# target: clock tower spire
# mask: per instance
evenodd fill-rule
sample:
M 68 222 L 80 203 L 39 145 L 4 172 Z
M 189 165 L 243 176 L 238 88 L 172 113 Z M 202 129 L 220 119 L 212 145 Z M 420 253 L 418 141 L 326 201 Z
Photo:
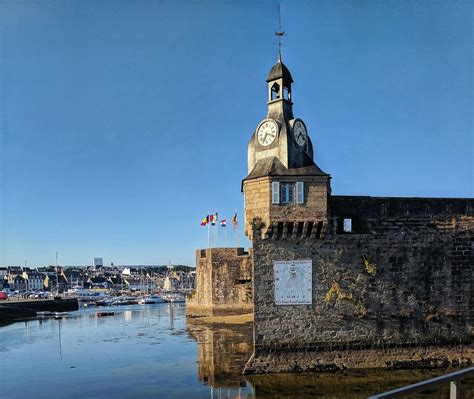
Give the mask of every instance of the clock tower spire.
M 264 223 L 263 232 L 282 227 L 286 223 L 302 223 L 315 228 L 320 234 L 327 219 L 327 199 L 330 192 L 330 176 L 317 166 L 313 158 L 313 144 L 308 134 L 306 126 L 302 119 L 294 117 L 293 112 L 292 90 L 293 78 L 288 68 L 283 64 L 281 54 L 281 38 L 284 34 L 280 27 L 276 34 L 278 38 L 278 58 L 276 64 L 272 66 L 267 77 L 267 115 L 258 124 L 248 143 L 248 175 L 243 181 L 242 187 L 245 197 L 245 233 L 251 238 L 252 231 L 251 224 L 256 217 Z M 304 234 L 313 234 L 305 227 Z

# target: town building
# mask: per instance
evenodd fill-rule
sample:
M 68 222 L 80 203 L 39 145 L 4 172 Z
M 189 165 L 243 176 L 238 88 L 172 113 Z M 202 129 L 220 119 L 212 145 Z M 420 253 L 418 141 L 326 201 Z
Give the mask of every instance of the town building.
M 95 270 L 99 268 L 103 268 L 104 266 L 103 258 L 99 257 L 95 257 L 93 261 L 93 265 L 94 269 Z
M 19 274 L 16 275 L 12 277 L 9 284 L 11 289 L 15 291 L 23 292 L 27 290 L 28 289 L 28 285 L 27 278 Z
M 27 285 L 27 289 L 30 291 L 39 291 L 44 290 L 45 275 L 44 274 L 39 272 L 34 271 L 32 272 L 28 272 L 26 273 Z

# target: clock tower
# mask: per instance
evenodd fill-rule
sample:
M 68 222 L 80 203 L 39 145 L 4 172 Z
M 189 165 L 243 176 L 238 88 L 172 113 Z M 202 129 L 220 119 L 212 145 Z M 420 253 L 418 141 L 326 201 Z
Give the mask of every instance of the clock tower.
M 243 180 L 242 187 L 245 205 L 245 233 L 252 240 L 252 222 L 258 218 L 263 223 L 261 231 L 263 235 L 283 238 L 287 236 L 302 238 L 319 238 L 323 236 L 327 218 L 327 200 L 330 193 L 330 176 L 319 168 L 313 160 L 313 145 L 304 121 L 300 118 L 295 118 L 293 114 L 293 100 L 292 89 L 293 79 L 289 70 L 283 63 L 279 51 L 277 63 L 271 68 L 266 80 L 268 87 L 267 115 L 257 125 L 248 145 L 248 176 Z

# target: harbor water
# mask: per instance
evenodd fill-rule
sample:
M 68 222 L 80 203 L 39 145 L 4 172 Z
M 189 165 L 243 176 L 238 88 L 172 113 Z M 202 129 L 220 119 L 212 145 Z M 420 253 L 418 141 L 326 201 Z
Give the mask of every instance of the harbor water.
M 110 308 L 84 309 L 61 316 L 20 322 L 0 327 L 0 397 L 5 398 L 174 398 L 317 398 L 357 399 L 445 373 L 449 370 L 411 371 L 360 371 L 314 374 L 286 374 L 243 377 L 242 368 L 252 352 L 252 324 L 233 326 L 204 324 L 195 319 L 186 320 L 184 304 L 163 303 L 152 305 L 133 305 Z M 421 398 L 446 398 L 447 388 L 413 396 Z M 471 398 L 474 394 L 474 381 L 464 383 L 463 397 Z M 115 314 L 100 318 L 97 313 L 106 311 Z

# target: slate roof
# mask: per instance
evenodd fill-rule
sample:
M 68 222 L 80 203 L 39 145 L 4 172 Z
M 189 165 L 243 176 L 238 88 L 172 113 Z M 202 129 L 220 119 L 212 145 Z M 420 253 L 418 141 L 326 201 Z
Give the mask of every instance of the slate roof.
M 249 175 L 243 181 L 261 177 L 268 176 L 330 176 L 324 172 L 308 157 L 307 161 L 307 165 L 299 168 L 293 168 L 289 169 L 284 166 L 278 158 L 274 157 L 268 157 L 258 161 Z
M 290 72 L 286 66 L 279 60 L 271 69 L 269 73 L 266 81 L 269 82 L 276 79 L 281 78 L 283 78 L 290 83 L 294 83 Z

